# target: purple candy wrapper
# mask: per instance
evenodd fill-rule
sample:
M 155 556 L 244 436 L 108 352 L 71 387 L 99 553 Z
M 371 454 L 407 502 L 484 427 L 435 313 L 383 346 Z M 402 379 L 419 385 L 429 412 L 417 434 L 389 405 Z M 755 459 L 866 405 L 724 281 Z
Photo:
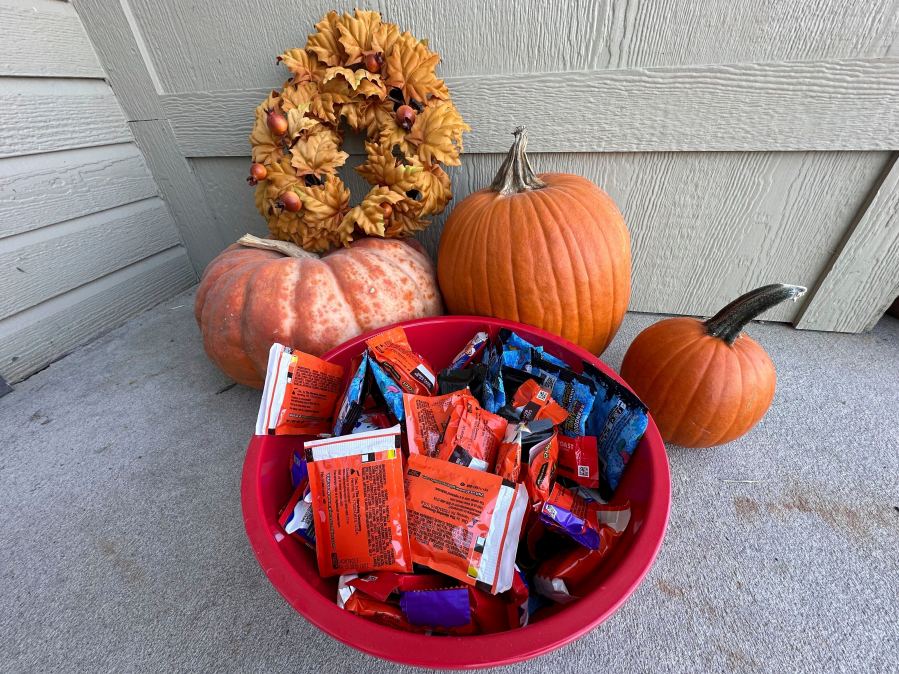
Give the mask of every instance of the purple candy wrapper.
M 545 504 L 540 514 L 540 519 L 554 529 L 562 531 L 574 540 L 583 546 L 592 549 L 598 548 L 600 541 L 598 532 L 587 527 L 584 519 L 565 509 L 556 505 Z
M 419 626 L 446 627 L 458 627 L 467 625 L 471 623 L 471 613 L 468 588 L 457 588 L 430 590 L 424 590 L 401 593 L 400 598 L 400 607 L 406 617 L 411 624 Z

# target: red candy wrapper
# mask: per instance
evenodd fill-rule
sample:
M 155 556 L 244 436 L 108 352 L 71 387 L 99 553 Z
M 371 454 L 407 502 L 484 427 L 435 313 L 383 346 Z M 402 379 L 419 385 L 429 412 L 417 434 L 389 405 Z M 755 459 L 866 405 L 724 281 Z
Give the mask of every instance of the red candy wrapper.
M 601 529 L 599 547 L 595 550 L 579 546 L 574 546 L 564 552 L 540 563 L 534 576 L 535 592 L 558 603 L 568 603 L 587 594 L 587 584 L 594 576 L 601 563 L 607 556 L 623 533 L 627 521 L 622 527 L 620 522 L 615 527 L 607 526 Z
M 454 401 L 443 439 L 437 447 L 437 456 L 446 461 L 482 471 L 491 471 L 496 463 L 497 452 L 505 434 L 508 423 L 506 419 L 483 409 L 473 397 L 469 395 L 459 397 Z
M 498 595 L 492 595 L 474 588 L 470 588 L 471 596 L 472 618 L 477 628 L 477 632 L 483 634 L 495 633 L 526 626 L 529 616 L 527 608 L 529 593 L 528 587 L 517 567 L 511 588 L 505 593 Z
M 597 489 L 600 483 L 599 461 L 597 445 L 597 440 L 595 436 L 583 436 L 575 438 L 562 435 L 558 437 L 559 445 L 558 474 L 588 488 Z
M 397 383 L 404 392 L 422 395 L 429 395 L 434 392 L 436 384 L 436 376 L 432 367 L 420 356 L 412 351 L 404 330 L 400 327 L 395 327 L 368 339 L 366 343 L 372 356 L 386 373 Z
M 395 604 L 380 600 L 356 590 L 350 583 L 357 577 L 353 574 L 341 576 L 338 583 L 337 600 L 337 606 L 355 614 L 386 626 L 407 631 L 419 632 L 424 631 L 408 622 L 399 606 Z
M 387 601 L 390 596 L 398 592 L 408 592 L 420 590 L 429 590 L 457 586 L 456 582 L 447 577 L 435 574 L 410 574 L 385 571 L 379 571 L 359 576 L 347 582 L 347 584 L 379 600 Z

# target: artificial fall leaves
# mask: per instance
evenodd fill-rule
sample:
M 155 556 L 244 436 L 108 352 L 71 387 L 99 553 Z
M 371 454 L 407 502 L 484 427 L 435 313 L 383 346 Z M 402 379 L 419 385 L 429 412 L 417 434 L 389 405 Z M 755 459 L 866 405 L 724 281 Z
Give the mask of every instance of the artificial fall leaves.
M 373 236 L 402 237 L 428 226 L 427 216 L 441 212 L 451 198 L 450 179 L 441 165 L 459 165 L 463 131 L 470 131 L 449 98 L 449 91 L 434 72 L 440 57 L 409 33 L 401 33 L 395 24 L 383 23 L 378 12 L 356 10 L 353 15 L 330 12 L 317 24 L 304 49 L 290 49 L 277 58 L 292 74 L 280 92 L 274 91 L 258 106 L 251 136 L 252 159 L 266 168 L 266 178 L 256 185 L 256 207 L 267 220 L 272 234 L 315 252 L 323 252 L 335 246 L 348 244 L 358 232 Z M 366 161 L 355 170 L 373 187 L 358 205 L 350 208 L 350 193 L 336 172 L 350 156 L 342 150 L 341 121 L 365 136 Z M 280 198 L 288 190 L 298 195 L 301 206 L 297 212 L 286 211 Z M 286 124 L 272 124 L 272 117 L 282 115 Z M 401 119 L 396 110 L 406 105 L 406 119 Z

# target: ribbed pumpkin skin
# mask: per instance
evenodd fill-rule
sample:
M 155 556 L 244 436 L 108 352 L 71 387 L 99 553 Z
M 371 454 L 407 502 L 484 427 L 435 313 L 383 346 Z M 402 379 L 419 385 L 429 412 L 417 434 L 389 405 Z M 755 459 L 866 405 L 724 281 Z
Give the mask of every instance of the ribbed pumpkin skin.
M 708 335 L 702 322 L 692 318 L 670 318 L 658 322 L 640 333 L 628 349 L 621 367 L 621 375 L 647 405 L 664 439 L 669 442 L 687 447 L 706 447 L 727 443 L 745 434 L 761 420 L 772 402 L 776 386 L 776 371 L 771 359 L 759 344 L 743 332 L 730 346 L 724 340 Z
M 499 317 L 534 325 L 570 340 L 599 355 L 606 348 L 619 327 L 629 301 L 631 265 L 629 234 L 619 210 L 607 194 L 587 179 L 572 174 L 540 174 L 547 187 L 503 196 L 489 189 L 475 192 L 457 205 L 446 222 L 438 252 L 438 280 L 450 313 Z
M 229 376 L 241 384 L 261 389 L 264 380 L 269 348 L 275 340 L 317 356 L 363 332 L 403 320 L 442 314 L 442 304 L 431 260 L 418 244 L 391 239 L 368 238 L 356 241 L 348 248 L 338 249 L 319 259 L 287 257 L 277 252 L 233 245 L 208 264 L 196 294 L 195 313 L 208 357 Z

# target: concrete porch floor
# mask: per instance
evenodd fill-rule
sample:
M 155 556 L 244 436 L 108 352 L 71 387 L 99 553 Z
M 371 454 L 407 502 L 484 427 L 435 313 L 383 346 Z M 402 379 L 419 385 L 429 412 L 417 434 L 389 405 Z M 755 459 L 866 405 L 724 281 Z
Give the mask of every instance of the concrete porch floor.
M 193 295 L 188 292 L 148 312 L 21 383 L 0 401 L 0 596 L 0 669 L 8 671 L 283 671 L 392 672 L 412 670 L 378 661 L 339 644 L 309 625 L 280 598 L 257 565 L 244 533 L 239 502 L 239 481 L 244 450 L 254 422 L 259 392 L 234 386 L 205 359 L 192 313 Z M 562 650 L 504 672 L 649 671 L 898 671 L 899 659 L 899 320 L 885 317 L 871 334 L 852 336 L 797 331 L 784 325 L 752 325 L 748 331 L 766 347 L 779 368 L 778 392 L 770 413 L 751 434 L 724 448 L 700 450 L 669 449 L 674 497 L 669 530 L 657 563 L 635 595 L 606 623 Z M 659 317 L 631 314 L 604 358 L 616 369 L 631 338 Z

